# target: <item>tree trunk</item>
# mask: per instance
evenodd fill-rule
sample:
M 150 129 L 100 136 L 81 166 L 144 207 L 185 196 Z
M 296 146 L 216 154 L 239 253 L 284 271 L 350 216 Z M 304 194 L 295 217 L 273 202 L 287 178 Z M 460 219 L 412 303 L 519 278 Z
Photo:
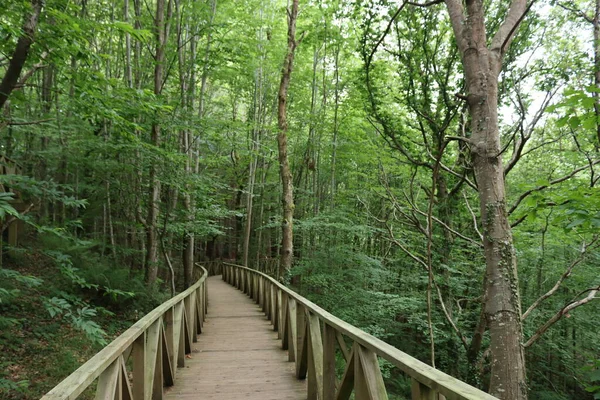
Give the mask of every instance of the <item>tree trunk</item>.
M 498 398 L 508 400 L 527 400 L 526 372 L 522 336 L 521 311 L 516 259 L 506 205 L 504 173 L 501 156 L 501 147 L 498 122 L 498 77 L 502 68 L 502 59 L 526 11 L 526 0 L 513 0 L 504 21 L 493 38 L 488 49 L 483 0 L 467 1 L 465 10 L 459 0 L 445 0 L 462 59 L 467 92 L 466 97 L 471 118 L 472 135 L 470 139 L 472 160 L 480 199 L 480 210 L 483 229 L 486 268 L 484 313 L 490 333 L 491 378 L 490 393 Z
M 333 211 L 335 207 L 335 200 L 337 184 L 336 181 L 336 167 L 337 145 L 339 126 L 339 91 L 339 60 L 340 46 L 338 42 L 335 47 L 334 60 L 334 74 L 335 78 L 334 95 L 334 102 L 335 100 L 334 109 L 333 131 L 332 144 L 331 169 L 331 178 L 330 201 L 331 211 Z
M 12 55 L 6 72 L 0 84 L 0 109 L 2 109 L 8 98 L 15 87 L 28 56 L 30 48 L 34 41 L 35 33 L 39 17 L 43 4 L 43 0 L 31 0 L 32 12 L 25 21 L 23 27 L 23 34 L 18 40 L 14 51 Z
M 131 37 L 130 33 L 126 32 L 125 35 L 125 77 L 127 84 L 127 88 L 132 88 L 133 84 L 132 72 L 131 63 Z M 123 14 L 125 22 L 129 23 L 129 0 L 124 0 Z
M 161 183 L 157 176 L 158 172 L 158 167 L 156 163 L 152 163 L 150 169 L 150 190 L 148 208 L 148 213 L 146 221 L 146 282 L 150 285 L 156 281 L 158 270 L 158 253 L 157 226 L 159 214 L 159 207 L 161 188 Z M 156 59 L 154 75 L 154 94 L 158 96 L 161 94 L 165 56 L 165 46 L 166 40 L 164 19 L 165 21 L 165 0 L 157 0 L 155 24 L 156 46 Z M 158 120 L 158 115 L 155 115 L 155 119 L 152 124 L 151 133 L 151 142 L 155 147 L 159 147 L 161 142 L 161 129 Z
M 280 84 L 278 95 L 278 127 L 279 131 L 277 136 L 279 157 L 280 173 L 282 185 L 282 199 L 283 211 L 281 253 L 279 272 L 279 276 L 284 276 L 291 268 L 293 256 L 293 224 L 294 204 L 292 176 L 288 160 L 287 147 L 287 132 L 288 128 L 286 111 L 287 97 L 287 93 L 293 68 L 294 55 L 297 44 L 295 37 L 296 26 L 296 22 L 298 11 L 298 0 L 292 0 L 291 8 L 288 12 L 288 41 L 287 52 L 284 59 Z

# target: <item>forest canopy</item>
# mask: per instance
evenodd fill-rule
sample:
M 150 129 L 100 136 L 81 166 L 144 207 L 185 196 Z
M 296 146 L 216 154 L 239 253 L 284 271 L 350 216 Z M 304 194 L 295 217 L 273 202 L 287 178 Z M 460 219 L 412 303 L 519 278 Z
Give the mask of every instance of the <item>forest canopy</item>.
M 41 301 L 46 318 L 79 328 L 100 346 L 107 340 L 98 316 L 126 304 L 143 311 L 192 283 L 195 262 L 227 260 L 269 272 L 335 315 L 418 358 L 501 399 L 600 399 L 599 269 L 600 192 L 600 3 L 581 0 L 550 1 L 442 0 L 423 1 L 187 0 L 3 0 L 0 9 L 0 212 L 3 234 L 0 273 L 0 331 L 0 346 L 9 346 L 17 332 L 28 330 L 19 305 L 25 290 L 38 291 L 48 267 L 65 283 Z M 8 371 L 15 360 L 0 357 L 0 388 L 36 397 Z M 410 383 L 391 370 L 385 381 L 401 399 L 410 389 Z M 118 285 L 131 278 L 135 285 Z

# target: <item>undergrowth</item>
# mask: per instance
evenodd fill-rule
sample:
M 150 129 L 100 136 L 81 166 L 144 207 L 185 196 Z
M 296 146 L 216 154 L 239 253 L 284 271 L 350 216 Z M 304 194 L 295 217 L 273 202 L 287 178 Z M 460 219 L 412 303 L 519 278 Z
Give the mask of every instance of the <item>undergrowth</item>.
M 0 399 L 13 400 L 26 400 L 39 398 L 77 368 L 105 345 L 127 329 L 134 322 L 167 298 L 157 287 L 149 288 L 144 284 L 142 275 L 127 268 L 115 265 L 95 251 L 95 244 L 49 233 L 28 239 L 29 249 L 13 249 L 10 257 L 4 256 L 4 264 L 0 271 Z

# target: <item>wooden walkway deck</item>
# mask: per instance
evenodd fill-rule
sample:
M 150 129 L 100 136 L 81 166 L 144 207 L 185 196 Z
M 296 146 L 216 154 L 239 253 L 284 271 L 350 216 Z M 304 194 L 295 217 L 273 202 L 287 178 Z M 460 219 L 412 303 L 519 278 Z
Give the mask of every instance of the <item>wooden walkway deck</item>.
M 208 278 L 209 309 L 202 334 L 198 336 L 198 342 L 192 344 L 191 359 L 186 359 L 186 366 L 177 373 L 177 384 L 165 392 L 165 400 L 186 399 L 221 399 L 225 400 L 248 399 L 273 400 L 278 399 L 307 399 L 306 382 L 295 379 L 295 367 L 293 362 L 288 362 L 287 351 L 281 351 L 281 341 L 277 339 L 277 334 L 257 304 L 244 294 L 221 280 L 221 275 Z

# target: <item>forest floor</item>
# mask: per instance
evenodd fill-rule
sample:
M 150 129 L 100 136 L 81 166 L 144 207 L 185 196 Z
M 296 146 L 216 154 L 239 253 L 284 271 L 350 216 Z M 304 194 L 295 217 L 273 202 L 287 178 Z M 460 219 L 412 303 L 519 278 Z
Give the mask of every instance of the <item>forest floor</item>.
M 61 293 L 64 297 L 73 296 L 73 293 L 66 293 L 61 273 L 51 260 L 38 253 L 21 253 L 15 258 L 5 257 L 3 268 L 14 270 L 24 275 L 32 276 L 42 280 L 40 286 L 32 287 L 15 284 L 19 295 L 5 303 L 0 302 L 0 317 L 13 322 L 0 328 L 0 399 L 13 400 L 38 399 L 103 347 L 100 343 L 94 343 L 81 329 L 77 329 L 62 315 L 51 316 L 44 301 Z M 106 332 L 104 339 L 109 342 L 119 335 L 148 310 L 134 310 L 134 302 L 127 307 L 118 309 L 106 307 L 111 313 L 100 313 L 92 319 L 102 329 Z

